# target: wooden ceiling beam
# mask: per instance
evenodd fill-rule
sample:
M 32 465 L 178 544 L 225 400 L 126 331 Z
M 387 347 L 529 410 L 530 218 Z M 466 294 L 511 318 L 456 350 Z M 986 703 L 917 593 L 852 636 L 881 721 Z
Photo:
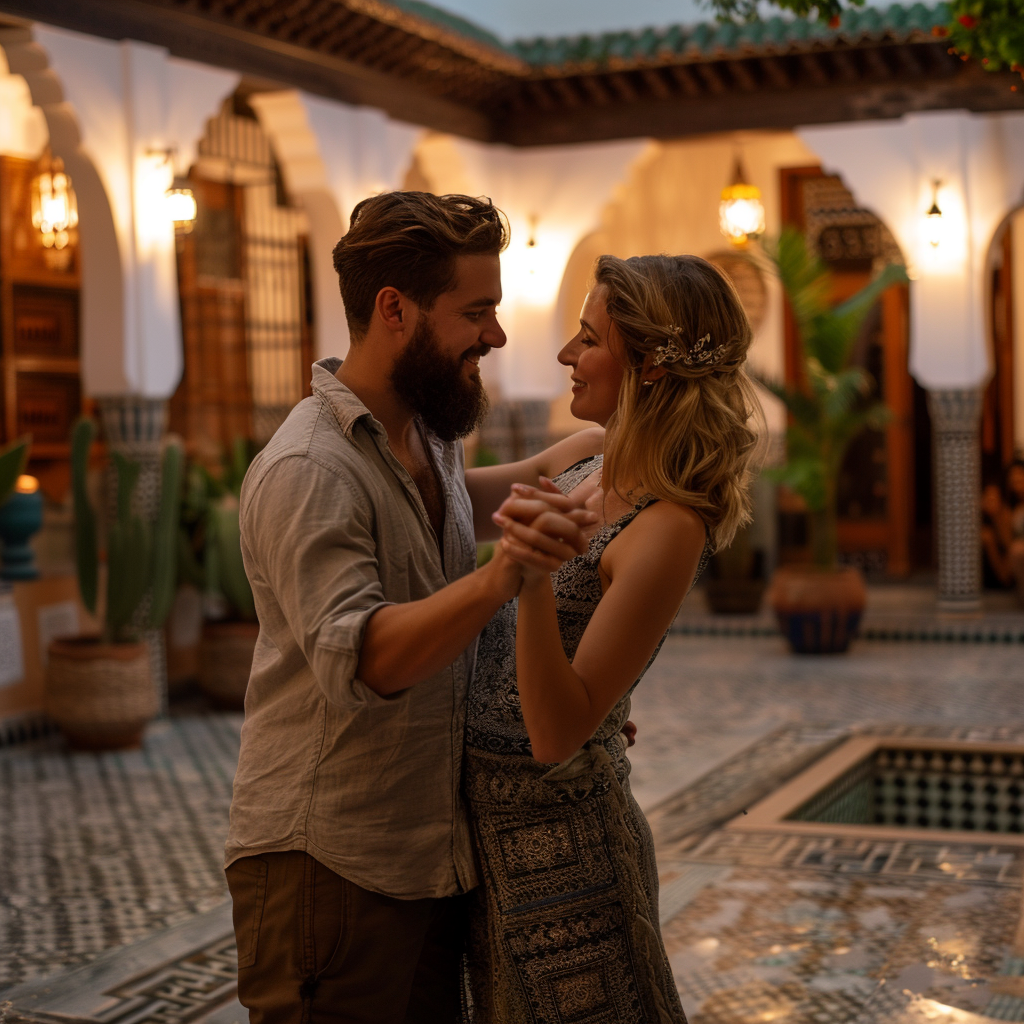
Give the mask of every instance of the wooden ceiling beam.
M 711 62 L 702 62 L 695 65 L 696 71 L 706 84 L 710 92 L 714 95 L 723 95 L 729 91 L 728 87 L 717 67 Z
M 681 65 L 670 65 L 667 70 L 682 90 L 685 95 L 692 98 L 703 95 L 705 92 L 688 66 Z
M 551 78 L 550 85 L 554 91 L 568 108 L 574 109 L 583 105 L 585 99 L 580 93 L 566 78 Z
M 364 37 L 364 42 L 362 50 L 359 54 L 359 59 L 373 66 L 377 66 L 379 60 L 391 50 L 409 38 L 408 34 L 388 26 L 389 31 L 378 32 L 369 37 Z M 448 52 L 434 44 L 434 51 L 448 57 Z
M 613 101 L 613 97 L 604 86 L 600 77 L 592 75 L 583 75 L 576 79 L 595 104 L 599 106 L 605 106 Z
M 320 7 L 324 9 L 325 13 L 323 17 L 316 20 L 316 24 L 310 24 L 292 40 L 297 44 L 305 46 L 317 46 L 334 32 L 339 29 L 352 18 L 351 12 L 334 0 L 322 0 Z
M 668 99 L 672 97 L 674 93 L 659 70 L 654 68 L 643 68 L 640 73 L 643 80 L 655 97 L 659 99 Z
M 768 81 L 778 89 L 787 89 L 793 84 L 782 58 L 775 56 L 760 58 L 759 63 Z
M 526 113 L 507 116 L 502 124 L 504 140 L 513 145 L 552 145 L 640 137 L 669 139 L 739 130 L 789 130 L 804 125 L 892 119 L 922 109 L 969 109 L 975 111 L 1024 110 L 1024 92 L 1012 93 L 1009 88 L 1018 76 L 986 72 L 978 64 L 960 64 L 956 78 L 923 80 L 910 89 L 893 89 L 892 82 L 864 81 L 817 86 L 806 80 L 786 90 L 762 90 L 754 103 L 736 93 L 624 103 L 553 114 Z
M 394 37 L 396 31 L 392 26 L 365 18 L 366 26 L 360 26 L 358 31 L 353 33 L 351 37 L 351 43 L 348 49 L 349 54 L 363 59 L 363 54 L 372 53 L 380 42 Z
M 546 111 L 552 111 L 558 108 L 558 105 L 548 88 L 548 83 L 540 80 L 531 80 L 525 84 L 525 90 L 538 107 Z
M 916 48 L 910 45 L 901 45 L 893 48 L 894 51 L 900 65 L 913 77 L 921 77 L 924 73 L 924 67 L 915 52 Z
M 635 102 L 641 98 L 629 79 L 628 74 L 621 72 L 615 72 L 606 76 L 607 83 L 620 98 L 628 102 Z
M 388 73 L 406 74 L 419 64 L 417 58 L 425 54 L 430 45 L 425 39 L 409 34 L 403 42 L 395 46 L 377 65 L 379 69 Z
M 329 0 L 302 0 L 302 2 L 289 5 L 285 10 L 277 32 L 288 41 L 297 45 L 307 45 L 305 39 L 311 29 L 324 21 L 335 7 Z
M 482 141 L 494 141 L 497 127 L 477 103 L 457 103 L 420 84 L 381 73 L 343 56 L 263 36 L 252 30 L 207 14 L 197 14 L 151 0 L 75 0 L 46 0 L 46 23 L 112 40 L 132 39 L 166 48 L 173 56 L 234 70 L 253 78 L 282 84 L 278 87 L 297 88 L 350 105 L 374 107 L 402 121 Z M 39 0 L 0 0 L 0 10 L 32 21 L 39 21 Z
M 831 77 L 827 72 L 820 56 L 813 53 L 801 53 L 798 59 L 799 64 L 809 80 L 817 86 L 825 86 L 830 83 Z
M 322 42 L 321 47 L 337 54 L 347 54 L 353 47 L 355 42 L 370 23 L 366 16 L 356 12 L 349 12 L 349 17 L 330 33 L 328 37 Z
M 871 47 L 866 47 L 861 49 L 864 58 L 865 66 L 871 77 L 877 80 L 888 81 L 893 77 L 892 69 L 884 58 L 879 48 Z
M 753 73 L 754 63 L 743 60 L 727 61 L 727 67 L 733 79 L 740 89 L 746 92 L 754 92 L 760 88 L 760 83 Z
M 857 82 L 862 78 L 851 51 L 843 49 L 836 49 L 829 54 L 836 70 L 837 76 L 841 82 Z

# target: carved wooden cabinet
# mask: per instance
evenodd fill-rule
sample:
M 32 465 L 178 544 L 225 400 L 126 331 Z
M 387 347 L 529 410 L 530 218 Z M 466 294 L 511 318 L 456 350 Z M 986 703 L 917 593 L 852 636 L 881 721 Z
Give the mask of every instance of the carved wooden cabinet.
M 72 425 L 81 410 L 79 302 L 80 267 L 77 233 L 72 230 L 70 243 L 62 250 L 47 249 L 31 220 L 30 184 L 41 168 L 38 161 L 0 156 L 0 382 L 0 438 L 5 442 L 24 434 L 32 434 L 31 471 L 40 477 L 45 490 L 58 497 L 68 476 L 69 440 Z

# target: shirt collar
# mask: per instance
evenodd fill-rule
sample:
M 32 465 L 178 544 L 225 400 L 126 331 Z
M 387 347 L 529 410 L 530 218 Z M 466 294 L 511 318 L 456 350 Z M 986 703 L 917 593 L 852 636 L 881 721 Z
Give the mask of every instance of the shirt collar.
M 355 424 L 360 420 L 365 418 L 369 429 L 385 433 L 382 425 L 373 418 L 372 414 L 352 390 L 345 385 L 337 378 L 336 373 L 342 364 L 342 360 L 336 357 L 327 357 L 314 363 L 312 369 L 312 390 L 331 410 L 346 437 L 351 439 Z
M 344 361 L 337 357 L 327 357 L 314 363 L 312 369 L 312 390 L 331 410 L 346 437 L 351 440 L 355 424 L 364 419 L 367 429 L 378 434 L 387 442 L 387 433 L 382 424 L 374 418 L 371 412 L 353 392 L 337 378 L 336 373 Z M 421 429 L 425 438 L 438 457 L 444 458 L 448 446 L 422 425 Z

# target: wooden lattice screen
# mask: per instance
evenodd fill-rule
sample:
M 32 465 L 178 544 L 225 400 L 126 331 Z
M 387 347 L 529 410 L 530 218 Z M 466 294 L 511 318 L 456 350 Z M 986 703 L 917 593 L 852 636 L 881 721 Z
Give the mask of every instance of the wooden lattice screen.
M 185 366 L 182 381 L 171 403 L 171 428 L 184 437 L 188 453 L 214 466 L 239 436 L 265 444 L 293 406 L 308 392 L 312 357 L 312 326 L 305 213 L 284 203 L 284 193 L 270 143 L 255 120 L 228 109 L 208 123 L 190 178 L 199 209 L 193 232 L 179 237 L 179 281 Z
M 71 428 L 82 407 L 79 353 L 79 252 L 76 230 L 64 250 L 45 249 L 40 232 L 31 225 L 30 183 L 42 168 L 42 161 L 0 156 L 0 382 L 0 443 L 28 433 L 32 438 L 30 471 L 40 479 L 44 491 L 55 501 L 61 501 L 70 483 L 69 446 Z

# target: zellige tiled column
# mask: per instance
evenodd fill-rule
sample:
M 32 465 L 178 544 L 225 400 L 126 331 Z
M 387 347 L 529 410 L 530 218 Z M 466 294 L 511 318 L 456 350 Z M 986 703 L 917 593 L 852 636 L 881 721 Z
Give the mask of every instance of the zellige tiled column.
M 134 496 L 134 510 L 147 521 L 156 522 L 159 501 L 162 447 L 167 421 L 167 400 L 136 396 L 117 396 L 97 399 L 105 438 L 110 449 L 139 464 L 140 472 Z M 161 714 L 165 714 L 167 707 L 167 678 L 165 644 L 163 630 L 144 630 L 142 635 L 148 644 L 152 677 L 159 698 Z M 108 492 L 108 515 L 116 515 L 116 474 L 111 465 Z M 136 617 L 140 621 L 149 613 L 150 597 L 147 593 Z
M 939 611 L 952 614 L 976 614 L 980 612 L 982 580 L 980 527 L 981 461 L 979 428 L 982 408 L 982 394 L 979 388 L 949 390 L 929 390 L 927 396 L 933 431 L 935 478 L 935 521 L 937 534 Z

